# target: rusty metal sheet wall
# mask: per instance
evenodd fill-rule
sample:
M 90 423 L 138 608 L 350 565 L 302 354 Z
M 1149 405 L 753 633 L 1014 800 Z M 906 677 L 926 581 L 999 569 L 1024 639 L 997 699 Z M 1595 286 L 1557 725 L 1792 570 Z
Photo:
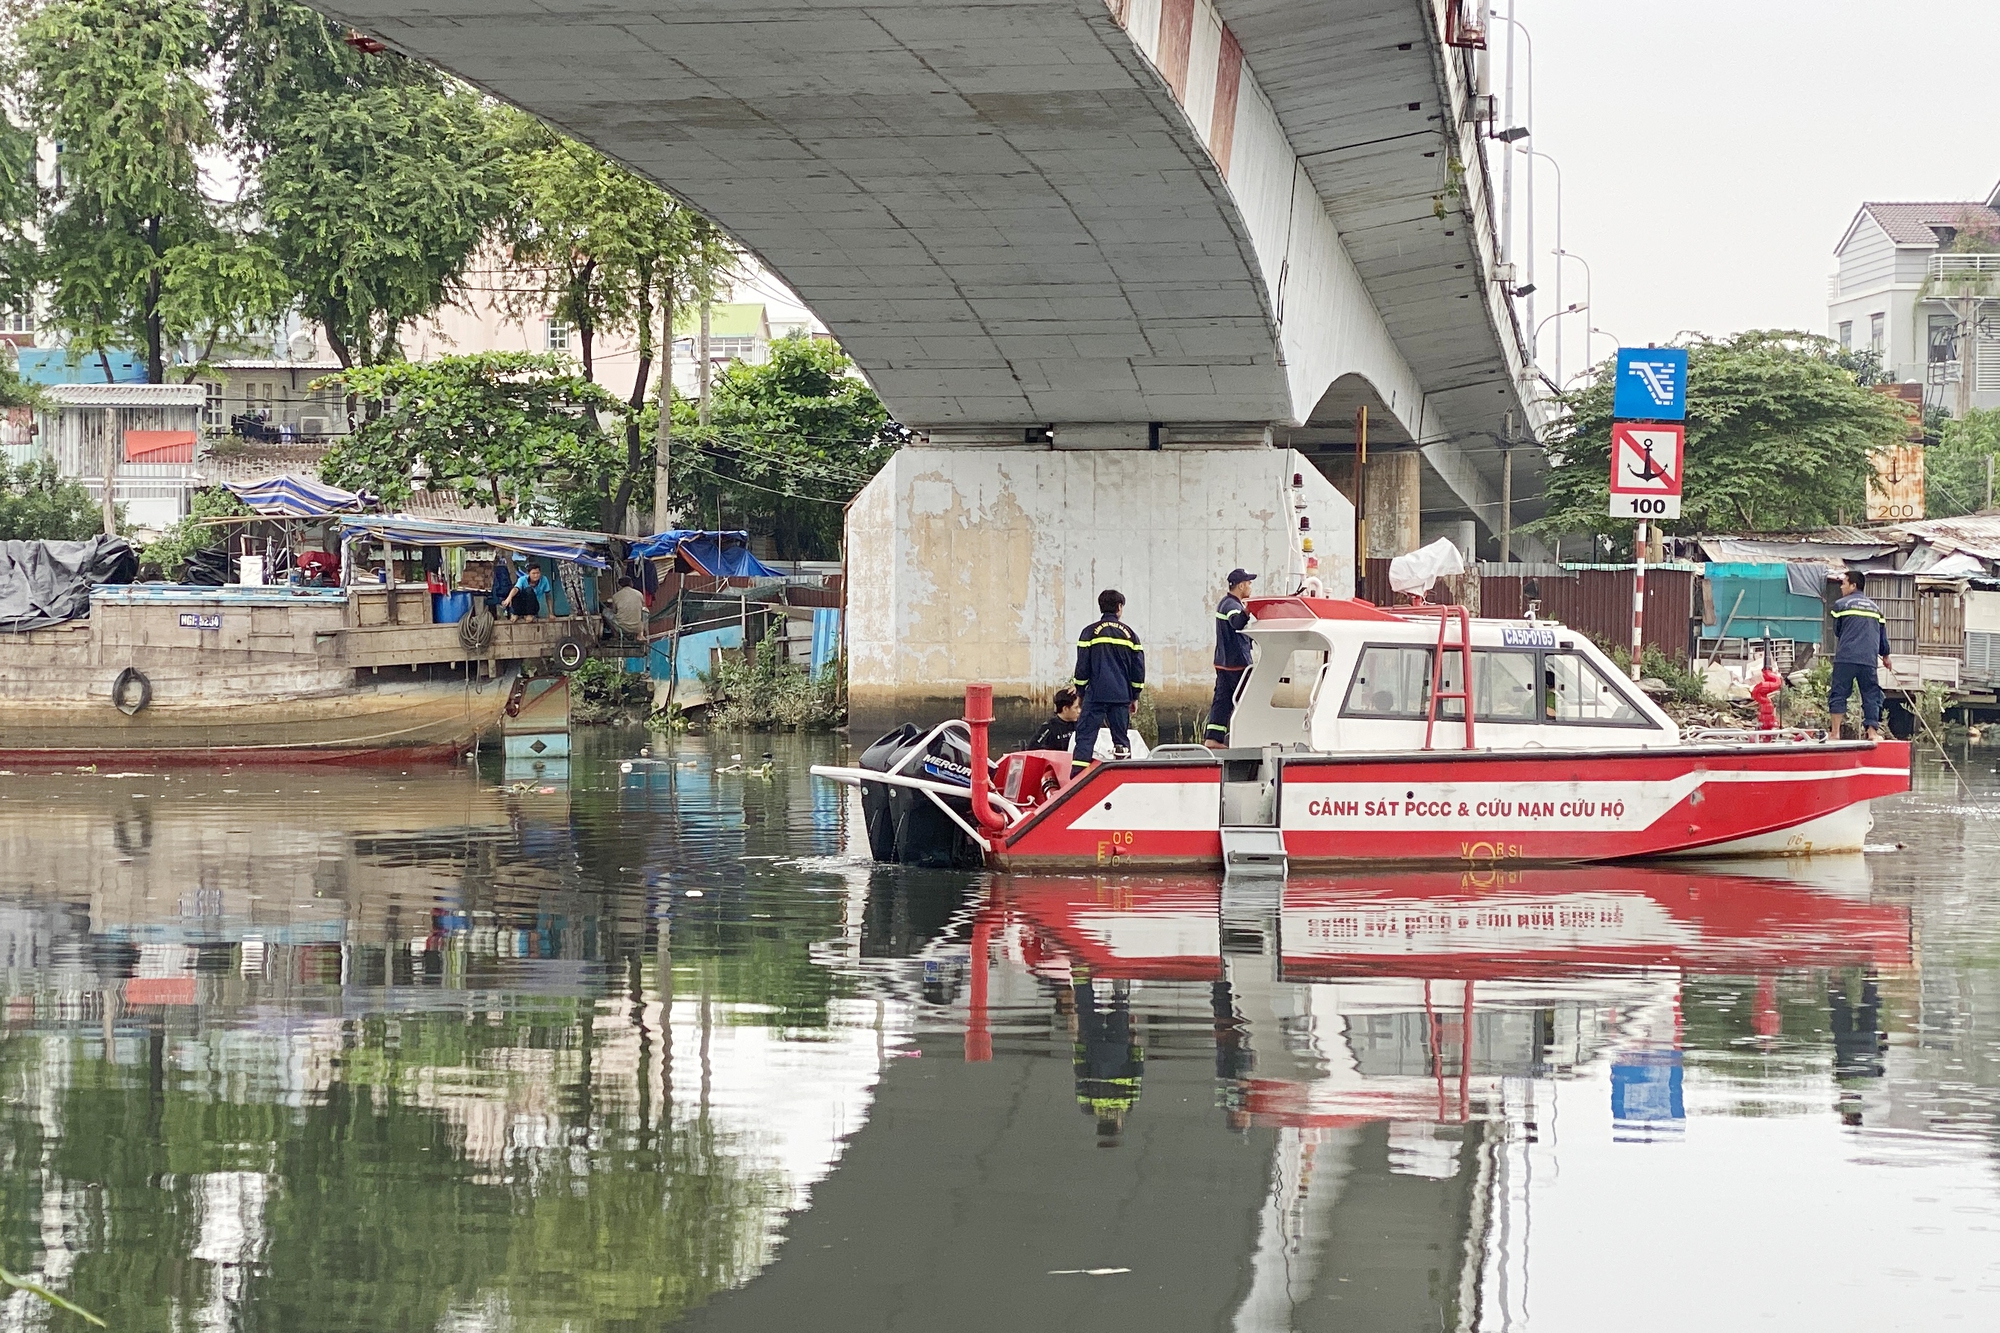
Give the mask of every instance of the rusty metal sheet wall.
M 1601 643 L 1622 647 L 1630 644 L 1633 576 L 1631 569 L 1587 569 L 1558 575 L 1536 575 L 1540 588 L 1543 614 L 1580 631 Z M 1686 569 L 1648 568 L 1644 633 L 1646 642 L 1656 645 L 1675 662 L 1687 662 L 1692 655 L 1691 623 L 1698 614 L 1699 575 Z M 1485 575 L 1481 584 L 1482 613 L 1491 618 L 1521 617 L 1527 608 L 1521 591 L 1524 577 Z

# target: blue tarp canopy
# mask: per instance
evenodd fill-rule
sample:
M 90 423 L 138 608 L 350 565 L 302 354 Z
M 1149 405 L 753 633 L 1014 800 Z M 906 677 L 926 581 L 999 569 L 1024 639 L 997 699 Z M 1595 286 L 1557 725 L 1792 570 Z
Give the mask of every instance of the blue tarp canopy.
M 363 496 L 310 479 L 291 475 L 286 475 L 253 482 L 224 482 L 225 487 L 258 514 L 270 517 L 321 518 L 344 513 L 360 513 L 367 505 Z
M 359 538 L 414 547 L 485 546 L 515 554 L 570 561 L 596 569 L 607 568 L 610 538 L 607 534 L 551 527 L 432 520 L 392 515 L 343 517 L 341 524 L 343 542 Z
M 782 577 L 782 572 L 765 565 L 750 552 L 748 531 L 671 530 L 635 540 L 628 549 L 631 558 L 663 558 L 680 555 L 711 577 Z

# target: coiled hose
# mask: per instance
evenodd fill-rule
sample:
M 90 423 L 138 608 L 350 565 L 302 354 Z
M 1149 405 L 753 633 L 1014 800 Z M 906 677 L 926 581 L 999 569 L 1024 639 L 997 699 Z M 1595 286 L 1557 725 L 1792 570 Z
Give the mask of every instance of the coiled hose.
M 495 633 L 495 620 L 489 608 L 484 603 L 477 603 L 466 616 L 459 621 L 458 636 L 469 657 L 481 656 L 491 644 Z

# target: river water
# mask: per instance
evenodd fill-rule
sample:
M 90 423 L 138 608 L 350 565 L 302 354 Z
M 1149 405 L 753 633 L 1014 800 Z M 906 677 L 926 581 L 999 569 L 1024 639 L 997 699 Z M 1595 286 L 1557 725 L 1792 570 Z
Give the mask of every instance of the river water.
M 1802 864 L 1293 877 L 1281 900 L 1195 876 L 980 876 L 881 869 L 847 855 L 845 793 L 805 774 L 833 738 L 688 738 L 626 772 L 643 735 L 593 731 L 563 777 L 479 767 L 417 773 L 111 771 L 0 775 L 0 1261 L 125 1329 L 194 1330 L 1244 1330 L 1920 1329 L 2000 1326 L 2000 782 L 1981 751 L 1960 755 L 1970 792 L 1930 759 L 1913 794 L 1877 806 L 1876 853 Z M 85 1327 L 20 1291 L 0 1302 L 4 1329 Z

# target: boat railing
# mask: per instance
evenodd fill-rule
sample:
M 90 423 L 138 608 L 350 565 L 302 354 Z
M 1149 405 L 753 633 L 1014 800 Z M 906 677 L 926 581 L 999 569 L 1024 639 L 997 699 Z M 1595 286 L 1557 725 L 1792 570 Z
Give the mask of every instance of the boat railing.
M 1682 733 L 1682 744 L 1792 744 L 1817 743 L 1823 739 L 1823 733 L 1807 728 L 1782 728 L 1770 729 L 1704 727 Z

